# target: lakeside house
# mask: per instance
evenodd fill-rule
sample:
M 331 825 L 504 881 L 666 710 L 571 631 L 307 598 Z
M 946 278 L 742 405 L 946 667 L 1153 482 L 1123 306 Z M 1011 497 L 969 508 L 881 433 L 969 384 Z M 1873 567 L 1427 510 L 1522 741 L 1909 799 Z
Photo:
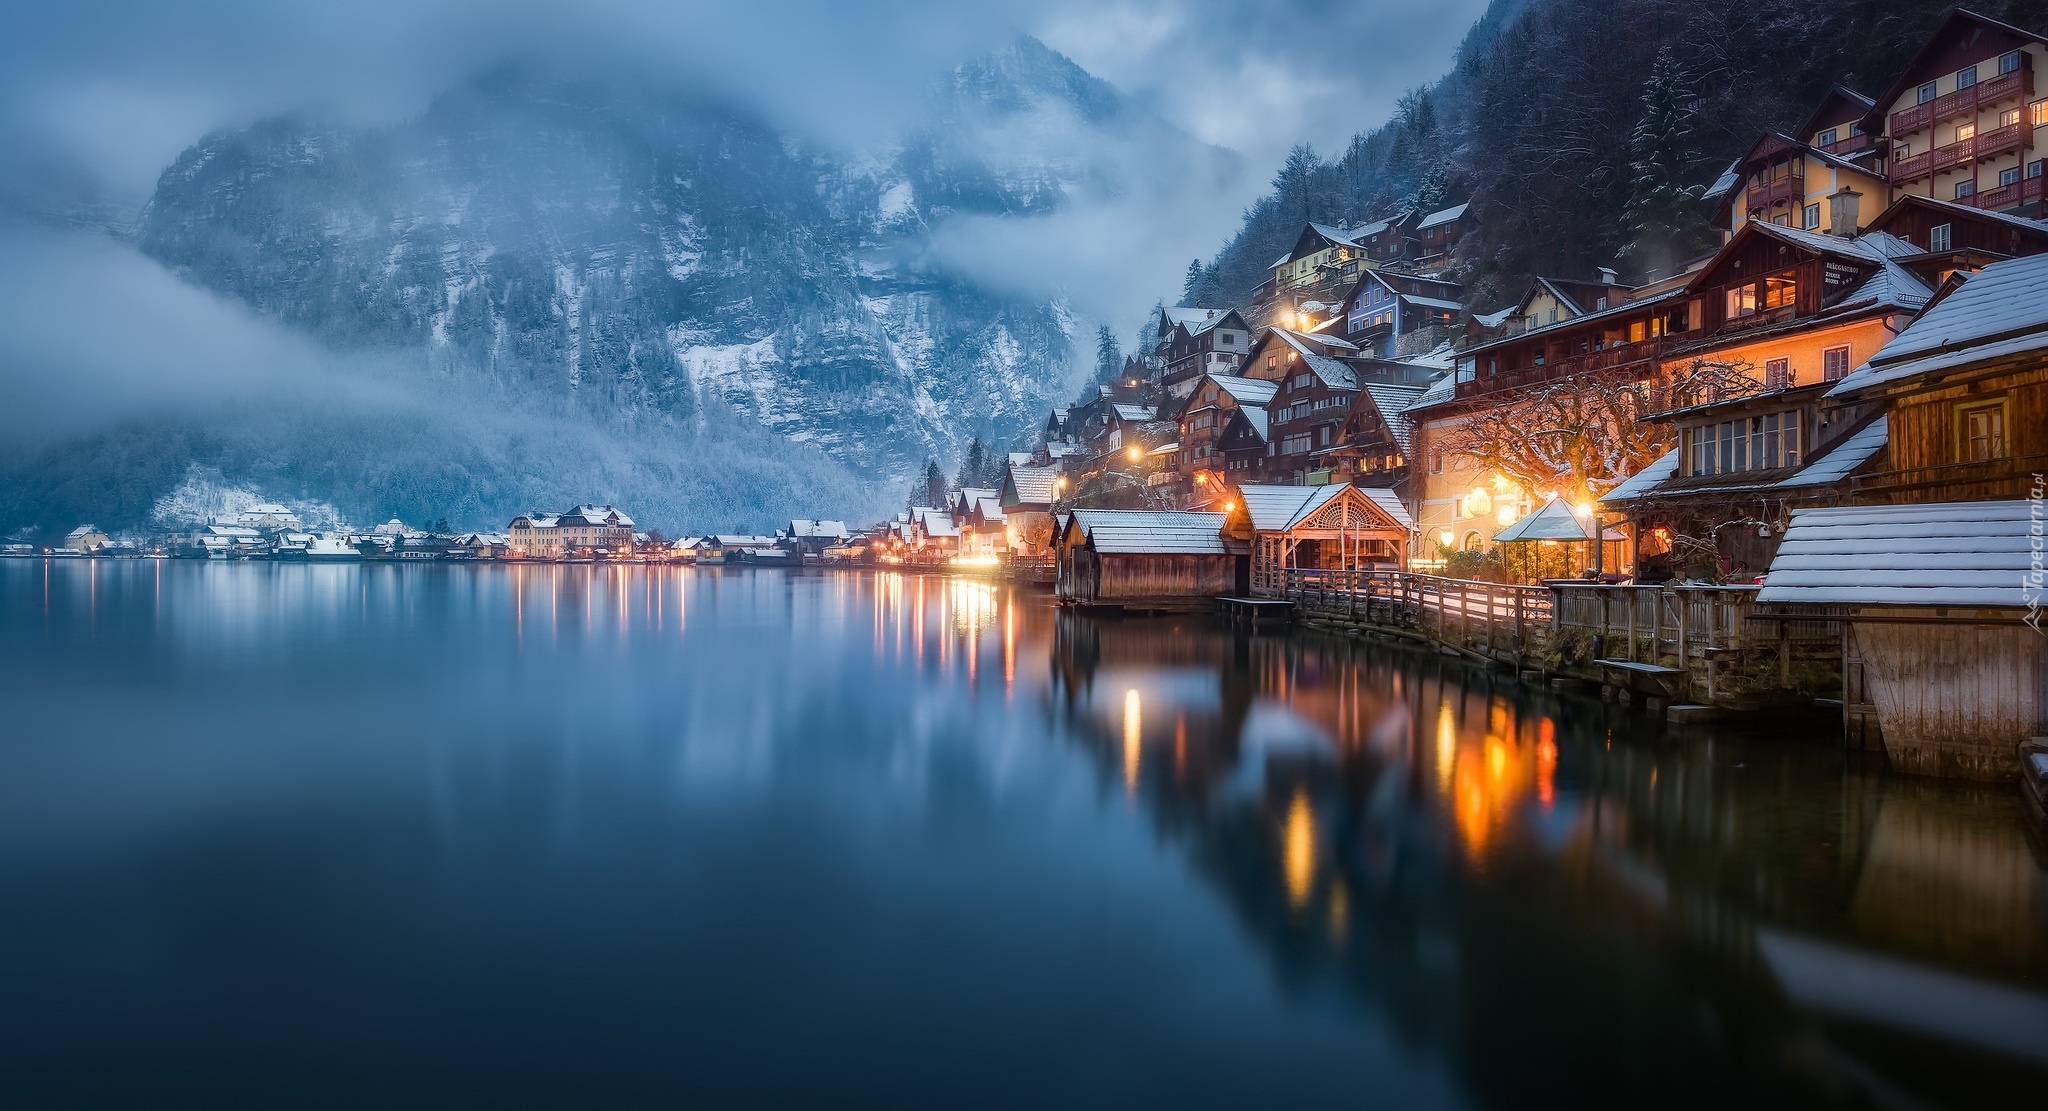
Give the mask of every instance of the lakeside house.
M 633 520 L 610 505 L 581 505 L 566 513 L 525 515 L 512 519 L 507 530 L 507 549 L 516 558 L 555 559 L 601 552 L 617 554 L 630 553 L 633 548 Z
M 1065 518 L 1055 539 L 1056 561 L 1055 593 L 1063 602 L 1091 605 L 1110 604 L 1139 607 L 1184 607 L 1190 602 L 1240 593 L 1249 587 L 1246 548 L 1228 543 L 1223 534 L 1224 513 L 1078 509 Z

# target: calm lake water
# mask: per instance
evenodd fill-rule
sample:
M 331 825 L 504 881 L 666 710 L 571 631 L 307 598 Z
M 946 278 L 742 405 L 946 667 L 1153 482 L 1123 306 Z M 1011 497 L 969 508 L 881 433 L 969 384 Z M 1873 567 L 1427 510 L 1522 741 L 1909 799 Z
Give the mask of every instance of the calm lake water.
M 1898 778 L 1849 764 L 1821 723 L 1753 735 L 1669 733 L 1592 700 L 1560 701 L 1427 656 L 1312 637 L 1235 634 L 1204 619 L 1085 620 L 1058 613 L 1043 593 L 901 574 L 533 566 L 408 567 L 3 560 L 0 581 L 0 1106 L 501 1107 L 1792 1106 L 2040 1105 L 2048 1045 L 2048 888 L 2043 851 L 2016 794 Z

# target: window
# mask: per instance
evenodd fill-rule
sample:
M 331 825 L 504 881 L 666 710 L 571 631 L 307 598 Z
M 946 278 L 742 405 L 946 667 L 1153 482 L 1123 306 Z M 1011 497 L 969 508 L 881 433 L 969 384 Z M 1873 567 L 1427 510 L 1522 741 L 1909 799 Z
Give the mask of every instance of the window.
M 1999 128 L 2003 128 L 2018 125 L 2022 114 L 2021 109 L 2013 108 L 2001 112 L 1999 119 Z
M 1977 82 L 1977 69 L 1974 65 L 1959 71 L 1956 75 L 1957 90 L 1973 87 Z
M 1910 144 L 1901 142 L 1895 145 L 1893 153 L 1893 157 L 1894 161 L 1904 161 L 1910 157 Z
M 1696 475 L 1714 474 L 1715 456 L 1715 442 L 1712 425 L 1694 430 L 1692 434 L 1692 461 L 1691 474 Z
M 2035 127 L 2048 126 L 2048 98 L 2032 102 L 2029 106 L 2029 125 Z
M 1765 385 L 1767 389 L 1780 389 L 1788 387 L 1792 384 L 1792 375 L 1788 358 L 1774 358 L 1766 360 L 1765 373 Z
M 1429 455 L 1429 474 L 1443 474 L 1443 452 L 1439 449 L 1432 449 Z
M 1959 406 L 1957 410 L 1958 462 L 1978 462 L 2003 458 L 2006 453 L 2005 426 L 2005 398 L 1991 402 Z
M 1789 227 L 1791 223 L 1790 213 L 1780 213 L 1773 216 L 1770 222 L 1775 225 Z
M 1929 241 L 1928 251 L 1934 252 L 1951 250 L 1952 238 L 1950 224 L 1941 224 L 1930 227 L 1928 235 Z
M 1277 369 L 1278 363 L 1278 355 L 1268 356 L 1267 365 L 1268 369 Z
M 2039 178 L 2043 176 L 2044 164 L 2044 160 L 2035 160 L 2027 165 L 2025 175 L 2029 179 Z
M 1959 143 L 1975 138 L 1977 131 L 1977 124 L 1973 121 L 1958 124 L 1955 130 L 1955 141 Z
M 1795 279 L 1784 277 L 1775 277 L 1764 280 L 1764 299 L 1763 304 L 1765 308 L 1776 308 L 1794 305 L 1797 298 L 1797 284 Z
M 1934 100 L 1937 95 L 1937 86 L 1935 82 L 1928 82 L 1918 87 L 1917 94 L 1917 103 L 1925 104 Z
M 1755 314 L 1757 310 L 1757 287 L 1751 284 L 1732 288 L 1726 291 L 1726 317 L 1732 320 Z
M 1837 140 L 1837 129 L 1833 128 L 1829 128 L 1818 134 L 1817 141 L 1817 145 L 1823 147 L 1832 146 Z
M 1825 348 L 1823 355 L 1823 376 L 1825 381 L 1834 381 L 1843 377 L 1849 372 L 1850 366 L 1851 350 L 1848 345 Z
M 1954 198 L 1960 200 L 1975 196 L 1975 181 L 1971 179 L 1964 179 L 1956 182 L 1954 188 Z
M 1220 332 L 1218 337 L 1220 345 L 1229 346 L 1235 343 L 1235 335 L 1230 332 Z
M 1999 174 L 1999 183 L 2001 187 L 2017 184 L 2021 178 L 2021 169 L 2017 166 L 2000 169 Z
M 1803 219 L 1802 226 L 1807 230 L 1817 229 L 1820 224 L 1820 210 L 1818 204 L 1807 204 L 1803 210 Z
M 1998 58 L 1998 71 L 2000 75 L 2010 73 L 2019 70 L 2021 61 L 2021 52 L 2016 50 L 2002 55 Z

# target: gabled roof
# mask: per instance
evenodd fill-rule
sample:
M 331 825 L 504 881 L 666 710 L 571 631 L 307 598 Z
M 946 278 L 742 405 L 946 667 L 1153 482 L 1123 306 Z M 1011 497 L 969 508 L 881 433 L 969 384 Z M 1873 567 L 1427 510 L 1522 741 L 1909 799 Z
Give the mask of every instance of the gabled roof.
M 1455 398 L 1455 375 L 1445 374 L 1437 379 L 1402 411 L 1413 419 L 1413 415 L 1425 409 L 1451 401 Z
M 1358 386 L 1357 374 L 1352 367 L 1338 359 L 1320 355 L 1303 355 L 1302 362 L 1317 375 L 1324 384 L 1333 389 L 1356 390 Z
M 1802 137 L 1815 134 L 1828 127 L 1846 123 L 1853 124 L 1858 122 L 1877 104 L 1873 99 L 1837 83 L 1832 85 L 1806 119 L 1797 130 Z
M 2030 565 L 2030 506 L 2023 500 L 1819 508 L 1795 512 L 1757 600 L 1766 603 L 1869 604 L 2014 607 L 2026 605 L 2024 586 Z
M 1007 470 L 1002 500 L 1006 506 L 1024 504 L 1050 504 L 1054 499 L 1057 481 L 1062 473 L 1055 467 L 1038 467 L 1018 466 L 1014 464 Z
M 1907 209 L 1915 207 L 1929 208 L 1946 215 L 1954 215 L 1981 219 L 2005 225 L 2028 235 L 2039 243 L 2048 244 L 2048 222 L 2011 213 L 1980 209 L 1951 201 L 1912 194 L 1905 194 L 1900 196 L 1868 225 L 1871 231 L 1885 231 L 1892 222 Z
M 1417 226 L 1418 231 L 1441 224 L 1456 220 L 1464 215 L 1469 207 L 1469 201 L 1434 212 L 1424 217 Z
M 1249 378 L 1212 372 L 1206 376 L 1216 383 L 1222 391 L 1228 394 L 1240 405 L 1264 406 L 1270 401 L 1278 387 L 1278 383 L 1270 380 Z
M 1147 511 L 1079 509 L 1073 511 L 1067 529 L 1078 529 L 1099 554 L 1179 554 L 1228 555 L 1222 535 L 1226 514 L 1208 512 Z
M 1268 329 L 1268 335 L 1275 337 L 1304 355 L 1354 354 L 1360 350 L 1355 344 L 1336 336 L 1306 333 L 1276 327 Z
M 1413 532 L 1414 522 L 1394 492 L 1383 488 L 1356 488 L 1341 483 L 1321 486 L 1243 485 L 1236 488 L 1253 529 L 1260 532 L 1279 532 L 1288 530 L 1306 520 L 1348 489 L 1355 489 L 1400 526 Z
M 1962 368 L 1973 364 L 2048 349 L 2048 254 L 2001 261 L 1980 271 L 1928 308 L 1926 313 L 1830 390 L 1829 397 L 1848 396 L 1878 385 L 1918 375 Z
M 1594 537 L 1592 522 L 1580 516 L 1575 508 L 1562 498 L 1554 498 L 1542 507 L 1496 533 L 1492 539 L 1497 542 L 1543 541 L 1591 541 Z
M 1155 407 L 1130 404 L 1114 404 L 1113 409 L 1118 419 L 1125 422 L 1142 423 L 1157 419 Z
M 789 535 L 794 538 L 842 538 L 849 535 L 846 525 L 840 521 L 794 519 L 790 522 Z
M 1405 455 L 1412 451 L 1413 424 L 1404 414 L 1406 408 L 1425 392 L 1425 387 L 1367 382 L 1362 385 L 1362 391 L 1371 397 L 1373 404 L 1385 422 L 1390 436 Z
M 1956 7 L 1928 37 L 1887 88 L 1873 100 L 1871 108 L 1860 121 L 1864 131 L 1874 135 L 1886 134 L 1888 122 L 1886 115 L 1890 105 L 1896 103 L 1906 90 L 1922 82 L 1924 68 L 1935 55 L 1961 31 L 1964 24 L 1971 24 L 1983 30 L 2006 34 L 2021 42 L 2045 42 L 2041 35 Z

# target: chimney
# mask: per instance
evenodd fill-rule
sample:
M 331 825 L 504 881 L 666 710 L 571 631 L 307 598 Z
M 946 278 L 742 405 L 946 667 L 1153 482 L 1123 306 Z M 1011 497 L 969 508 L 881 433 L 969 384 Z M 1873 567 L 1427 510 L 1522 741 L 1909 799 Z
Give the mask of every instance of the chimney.
M 1854 238 L 1859 230 L 1860 194 L 1849 187 L 1845 186 L 1829 196 L 1830 206 L 1830 234 L 1844 238 Z
M 1618 274 L 1613 268 L 1601 267 L 1596 269 L 1603 285 L 1614 286 L 1618 284 Z

